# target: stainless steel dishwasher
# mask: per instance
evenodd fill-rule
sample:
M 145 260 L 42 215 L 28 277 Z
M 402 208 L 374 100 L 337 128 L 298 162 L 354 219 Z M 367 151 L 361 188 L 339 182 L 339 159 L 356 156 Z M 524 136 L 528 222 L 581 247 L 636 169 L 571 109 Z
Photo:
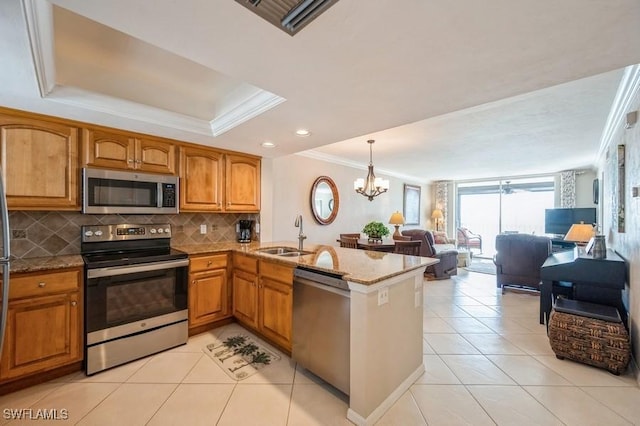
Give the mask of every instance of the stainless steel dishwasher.
M 350 377 L 350 293 L 347 282 L 339 275 L 316 271 L 298 267 L 294 272 L 293 289 L 293 320 L 292 343 L 292 358 L 302 366 L 344 393 L 349 395 Z

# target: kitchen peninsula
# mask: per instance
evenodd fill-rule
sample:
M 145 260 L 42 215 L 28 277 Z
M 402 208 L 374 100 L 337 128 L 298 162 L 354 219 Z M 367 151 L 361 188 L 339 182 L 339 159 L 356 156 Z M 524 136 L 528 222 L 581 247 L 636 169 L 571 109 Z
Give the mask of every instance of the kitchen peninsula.
M 375 423 L 424 371 L 423 358 L 423 272 L 426 266 L 437 263 L 438 259 L 317 245 L 306 245 L 304 250 L 307 254 L 284 256 L 264 253 L 265 249 L 272 247 L 297 247 L 297 243 L 291 242 L 241 244 L 227 243 L 214 244 L 175 246 L 178 250 L 185 251 L 192 256 L 228 252 L 292 267 L 299 267 L 341 275 L 347 281 L 350 292 L 350 330 L 349 409 L 346 417 L 354 423 L 363 425 Z M 379 303 L 379 296 L 380 291 L 388 293 L 388 301 Z

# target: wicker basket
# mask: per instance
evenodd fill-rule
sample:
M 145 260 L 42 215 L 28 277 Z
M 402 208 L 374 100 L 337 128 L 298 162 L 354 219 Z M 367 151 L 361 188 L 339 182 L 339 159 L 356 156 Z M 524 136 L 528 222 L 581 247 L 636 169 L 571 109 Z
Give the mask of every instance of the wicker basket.
M 553 310 L 549 322 L 549 337 L 552 348 L 558 359 L 566 358 L 605 369 L 617 375 L 625 370 L 630 360 L 630 342 L 628 333 L 623 324 L 596 319 L 578 315 L 560 312 Z

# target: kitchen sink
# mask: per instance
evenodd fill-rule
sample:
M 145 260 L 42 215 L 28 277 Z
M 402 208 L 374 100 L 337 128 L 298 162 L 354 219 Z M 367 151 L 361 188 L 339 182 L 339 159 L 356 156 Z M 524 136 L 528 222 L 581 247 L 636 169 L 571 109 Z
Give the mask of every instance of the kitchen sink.
M 290 247 L 267 247 L 269 248 L 258 249 L 255 251 L 266 254 L 270 254 L 285 257 L 292 257 L 302 255 L 311 254 L 311 252 L 300 250 Z

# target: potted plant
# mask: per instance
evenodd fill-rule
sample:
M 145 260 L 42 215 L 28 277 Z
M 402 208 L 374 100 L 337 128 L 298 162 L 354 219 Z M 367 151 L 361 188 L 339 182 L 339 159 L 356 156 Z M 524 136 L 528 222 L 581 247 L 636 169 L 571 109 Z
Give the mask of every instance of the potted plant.
M 365 225 L 362 232 L 367 235 L 370 241 L 381 241 L 383 236 L 388 236 L 390 233 L 389 229 L 381 222 L 373 221 Z

